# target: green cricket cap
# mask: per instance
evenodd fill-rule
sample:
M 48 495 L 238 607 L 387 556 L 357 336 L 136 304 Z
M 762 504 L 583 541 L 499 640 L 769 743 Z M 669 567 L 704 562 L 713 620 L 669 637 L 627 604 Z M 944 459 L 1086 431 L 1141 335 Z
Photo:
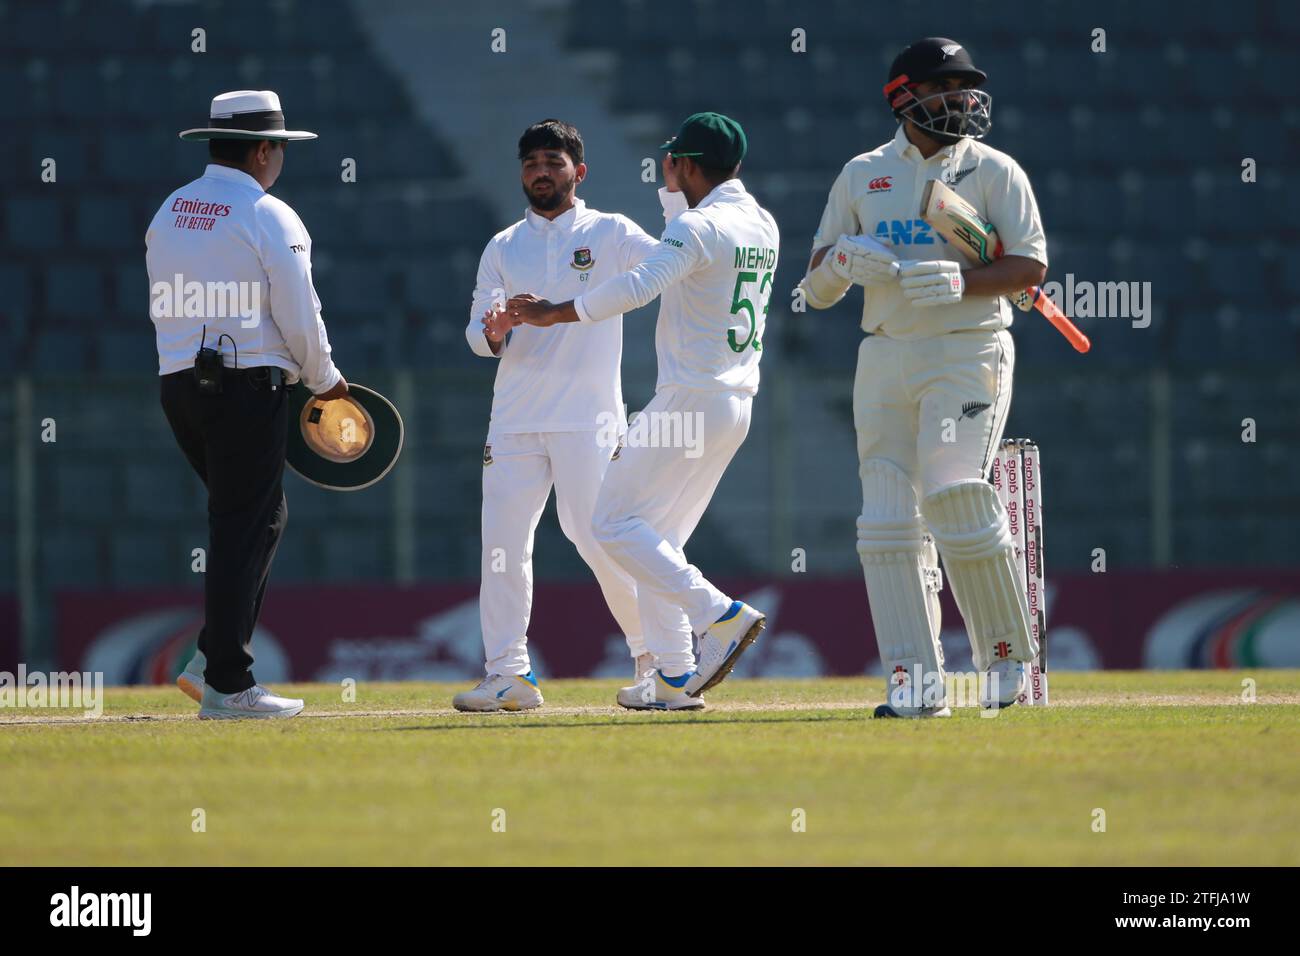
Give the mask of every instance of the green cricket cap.
M 722 169 L 731 169 L 741 162 L 747 151 L 747 137 L 739 124 L 727 116 L 714 112 L 699 112 L 688 117 L 681 125 L 676 135 L 661 145 L 659 149 L 669 151 L 671 155 L 694 158 L 702 165 Z

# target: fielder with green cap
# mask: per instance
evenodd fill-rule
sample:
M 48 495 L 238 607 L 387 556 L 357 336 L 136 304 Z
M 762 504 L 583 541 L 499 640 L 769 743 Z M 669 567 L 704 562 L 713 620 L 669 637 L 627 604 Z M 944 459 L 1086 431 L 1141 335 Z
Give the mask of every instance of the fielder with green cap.
M 658 380 L 654 399 L 630 425 L 626 448 L 607 470 L 593 517 L 593 535 L 606 552 L 635 578 L 639 590 L 682 609 L 699 639 L 698 661 L 688 633 L 664 631 L 645 622 L 644 643 L 658 665 L 634 685 L 619 691 L 618 703 L 632 709 L 696 709 L 703 706 L 702 694 L 722 680 L 765 625 L 764 614 L 718 590 L 682 552 L 747 431 L 758 383 L 766 314 L 778 257 L 779 233 L 773 217 L 748 193 L 737 174 L 748 147 L 743 128 L 729 117 L 708 112 L 693 114 L 662 147 L 668 222 L 658 248 L 636 267 L 598 285 L 572 301 L 556 304 L 528 295 L 512 297 L 506 307 L 514 322 L 543 327 L 565 322 L 599 322 L 661 299 L 656 332 Z

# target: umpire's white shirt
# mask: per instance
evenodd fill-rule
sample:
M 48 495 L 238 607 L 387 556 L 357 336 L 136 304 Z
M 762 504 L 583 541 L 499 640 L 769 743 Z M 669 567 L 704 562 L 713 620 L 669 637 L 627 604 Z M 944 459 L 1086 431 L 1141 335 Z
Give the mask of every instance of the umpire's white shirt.
M 738 178 L 717 185 L 695 206 L 670 220 L 654 253 L 633 270 L 586 292 L 573 302 L 583 327 L 601 327 L 603 320 L 662 297 L 656 329 L 656 343 L 659 371 L 657 388 L 682 387 L 713 391 L 737 390 L 754 393 L 758 390 L 762 335 L 779 251 L 779 232 L 773 217 L 757 203 Z
M 489 434 L 599 430 L 605 421 L 625 419 L 621 388 L 622 316 L 597 328 L 572 323 L 540 328 L 524 325 L 514 328 L 499 354 L 501 362 L 495 381 Z M 551 221 L 529 209 L 523 219 L 492 237 L 482 253 L 466 333 L 470 347 L 478 356 L 493 357 L 481 321 L 486 312 L 514 294 L 532 293 L 554 302 L 573 300 L 582 290 L 634 267 L 658 244 L 635 223 L 623 215 L 598 212 L 577 199 L 573 208 Z
M 841 235 L 868 235 L 889 246 L 899 258 L 913 260 L 944 259 L 966 261 L 921 219 L 920 202 L 927 181 L 943 178 L 946 166 L 952 169 L 950 185 L 996 227 L 1007 255 L 1025 256 L 1047 265 L 1046 241 L 1035 198 L 1025 173 L 1009 155 L 976 141 L 963 138 L 925 160 L 900 127 L 894 139 L 878 148 L 849 160 L 835 181 L 813 242 L 813 249 L 833 245 Z M 936 308 L 915 308 L 904 297 L 896 281 L 865 287 L 862 330 L 899 339 L 920 339 L 958 330 L 1007 328 L 1012 322 L 1012 308 L 1005 297 L 967 296 L 961 302 Z
M 242 367 L 271 366 L 283 369 L 291 382 L 300 378 L 314 394 L 329 390 L 341 377 L 334 364 L 311 273 L 311 239 L 300 219 L 288 205 L 267 193 L 251 175 L 233 168 L 210 163 L 203 176 L 172 193 L 160 207 L 146 231 L 147 265 L 151 289 L 151 314 L 155 324 L 161 376 L 192 367 L 206 326 L 206 345 L 220 348 L 227 367 Z M 257 292 L 244 298 L 258 305 L 254 315 L 189 315 L 175 313 L 159 294 L 184 301 L 187 293 L 174 294 L 179 275 L 182 284 L 199 283 L 203 286 L 234 283 Z

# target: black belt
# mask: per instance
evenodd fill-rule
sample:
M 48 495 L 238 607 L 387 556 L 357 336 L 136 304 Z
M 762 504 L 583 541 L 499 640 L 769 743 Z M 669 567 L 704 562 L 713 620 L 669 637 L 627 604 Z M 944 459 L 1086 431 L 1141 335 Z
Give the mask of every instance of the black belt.
M 285 373 L 281 368 L 273 366 L 255 366 L 257 367 L 240 368 L 226 367 L 222 369 L 223 379 L 246 380 L 251 387 L 278 389 L 285 385 Z M 183 376 L 193 378 L 195 374 L 194 369 L 185 369 L 168 374 L 164 377 Z

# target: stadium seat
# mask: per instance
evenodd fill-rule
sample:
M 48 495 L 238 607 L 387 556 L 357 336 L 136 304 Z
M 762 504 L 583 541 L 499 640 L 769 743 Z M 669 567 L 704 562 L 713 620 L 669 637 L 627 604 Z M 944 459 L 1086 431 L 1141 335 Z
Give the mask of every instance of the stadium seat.
M 51 197 L 19 197 L 6 200 L 5 205 L 6 237 L 9 245 L 20 250 L 48 251 L 57 248 L 63 240 L 64 234 L 62 209 L 57 199 Z
M 39 536 L 39 572 L 42 585 L 51 592 L 61 588 L 88 589 L 97 587 L 104 583 L 100 558 L 100 548 L 97 533 L 90 527 L 77 527 L 66 521 Z
M 102 275 L 94 265 L 84 262 L 56 262 L 45 269 L 45 303 L 48 314 L 56 318 L 85 322 L 103 314 L 105 310 Z
M 201 580 L 192 569 L 192 548 L 207 546 L 199 534 L 186 541 L 178 535 L 166 532 L 123 529 L 111 535 L 109 553 L 109 583 L 114 586 L 141 587 Z
M 391 561 L 382 544 L 385 535 L 381 529 L 353 522 L 340 522 L 323 531 L 320 536 L 321 548 L 321 581 L 359 582 L 378 580 L 390 572 Z

